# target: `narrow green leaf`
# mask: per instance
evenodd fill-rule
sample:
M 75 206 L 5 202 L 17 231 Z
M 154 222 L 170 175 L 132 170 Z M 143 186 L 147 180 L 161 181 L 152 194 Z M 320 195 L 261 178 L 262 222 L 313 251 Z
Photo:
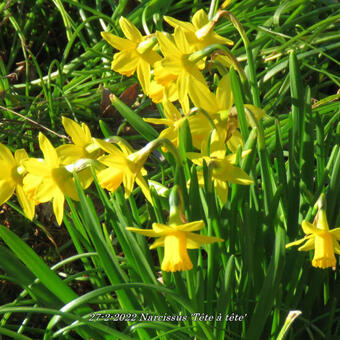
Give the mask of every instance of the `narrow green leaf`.
M 252 315 L 249 327 L 246 334 L 246 339 L 250 339 L 255 340 L 263 338 L 262 332 L 268 317 L 272 309 L 277 291 L 280 284 L 283 269 L 284 257 L 285 232 L 283 228 L 279 227 L 276 231 L 275 238 L 275 247 L 263 285 L 261 292 L 257 301 L 255 309 Z
M 124 103 L 117 97 L 112 94 L 110 97 L 111 101 L 113 105 L 120 113 L 131 125 L 136 131 L 137 131 L 145 138 L 149 141 L 151 141 L 157 138 L 158 134 L 156 130 L 143 120 L 138 114 L 133 111 Z
M 234 69 L 232 67 L 230 70 L 230 77 L 232 89 L 234 97 L 234 100 L 237 111 L 240 127 L 241 132 L 243 140 L 246 141 L 248 137 L 249 133 L 248 128 L 244 106 L 243 95 L 238 77 Z
M 220 290 L 220 293 L 216 310 L 216 318 L 220 312 L 222 318 L 221 321 L 216 319 L 215 324 L 215 332 L 216 340 L 221 340 L 225 339 L 226 331 L 226 327 L 227 321 L 225 315 L 228 314 L 232 299 L 232 289 L 235 278 L 235 262 L 233 254 L 228 260 L 224 273 L 223 284 Z
M 42 260 L 31 248 L 16 235 L 6 227 L 0 225 L 0 236 L 3 240 L 18 257 L 28 268 L 53 294 L 59 298 L 61 302 L 66 303 L 76 298 L 77 296 L 75 292 L 65 284 L 63 282 Z M 86 311 L 89 312 L 89 308 L 86 308 L 81 310 L 84 312 Z

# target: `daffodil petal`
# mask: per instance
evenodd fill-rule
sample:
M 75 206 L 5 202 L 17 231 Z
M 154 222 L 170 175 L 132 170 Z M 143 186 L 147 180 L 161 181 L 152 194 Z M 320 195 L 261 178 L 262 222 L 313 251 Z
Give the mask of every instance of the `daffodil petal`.
M 339 255 L 340 255 L 340 247 L 339 243 L 335 240 L 333 240 L 333 242 L 334 252 Z
M 175 229 L 181 231 L 189 232 L 196 231 L 203 229 L 205 225 L 203 220 L 199 220 L 201 221 L 196 221 L 183 224 L 175 226 Z
M 300 251 L 308 251 L 314 249 L 315 245 L 315 241 L 314 237 L 309 239 L 308 239 L 305 244 L 304 244 L 297 249 Z
M 166 118 L 172 121 L 177 121 L 181 119 L 182 117 L 181 113 L 178 110 L 173 103 L 168 100 L 165 100 L 163 101 L 164 113 L 166 117 Z
M 96 144 L 102 149 L 108 153 L 113 155 L 116 156 L 121 156 L 122 154 L 120 150 L 115 146 L 114 145 L 103 140 L 99 139 L 95 138 L 97 139 L 94 139 L 95 143 Z
M 173 123 L 171 120 L 162 118 L 143 118 L 144 121 L 152 124 L 161 125 L 166 125 L 170 126 L 174 124 Z
M 228 184 L 224 181 L 220 181 L 222 180 L 215 179 L 214 182 L 214 186 L 217 194 L 223 204 L 227 204 L 226 203 L 228 199 Z
M 195 249 L 200 248 L 202 244 L 209 244 L 217 242 L 224 242 L 224 240 L 220 238 L 211 236 L 199 235 L 200 234 L 189 233 L 191 234 L 187 234 L 187 239 L 186 237 L 187 244 L 188 245 L 186 245 L 188 249 Z
M 80 183 L 82 187 L 82 188 L 87 189 L 91 184 L 93 180 L 91 169 L 90 167 L 89 167 L 82 170 L 77 173 Z
M 52 179 L 45 179 L 38 185 L 34 193 L 34 197 L 38 202 L 42 203 L 50 201 L 53 197 L 55 193 L 56 190 L 58 189 L 55 183 Z
M 126 170 L 128 166 L 128 161 L 125 156 L 121 154 L 117 156 L 118 155 L 114 155 L 110 154 L 111 155 L 104 156 L 99 158 L 98 161 L 105 165 L 109 167 L 118 169 L 122 170 Z
M 80 125 L 72 120 L 66 117 L 62 117 L 62 123 L 66 132 L 71 138 L 74 144 L 78 145 L 76 146 L 84 147 L 92 141 L 88 139 L 88 138 L 84 132 L 84 131 Z
M 158 31 L 155 33 L 161 50 L 164 56 L 172 58 L 177 59 L 181 58 L 182 54 L 179 50 L 178 48 L 168 35 Z
M 232 135 L 230 139 L 227 141 L 227 145 L 229 149 L 232 153 L 236 153 L 238 148 L 241 144 L 242 147 L 243 143 L 243 140 L 241 135 L 239 131 L 235 131 Z
M 158 236 L 161 235 L 166 235 L 175 231 L 175 229 L 166 225 L 159 223 L 153 223 L 152 225 L 152 229 L 156 232 Z
M 112 70 L 113 70 L 123 75 L 130 76 L 134 74 L 137 68 L 138 63 L 138 59 L 136 55 L 129 50 L 125 50 L 115 54 L 111 65 Z
M 137 66 L 137 77 L 142 87 L 144 93 L 147 94 L 149 93 L 150 83 L 150 65 L 146 62 L 142 60 L 140 60 Z
M 217 104 L 221 110 L 231 111 L 230 110 L 233 104 L 233 96 L 231 88 L 231 84 L 229 74 L 225 74 L 222 78 L 219 83 L 216 92 L 216 96 Z
M 223 180 L 232 183 L 240 184 L 244 185 L 248 185 L 253 183 L 253 179 L 246 174 L 241 168 L 234 166 L 233 165 L 224 163 L 221 167 L 217 169 L 213 169 L 213 176 L 217 179 Z
M 338 240 L 340 240 L 340 228 L 335 228 L 331 230 L 330 231 L 330 232 L 332 235 L 334 237 Z
M 29 158 L 28 160 L 23 161 L 23 165 L 28 172 L 36 176 L 43 177 L 47 177 L 51 176 L 51 172 L 50 168 L 46 163 L 45 161 L 41 161 L 37 159 L 33 158 Z
M 10 199 L 13 194 L 15 190 L 15 185 L 13 181 L 13 183 L 9 183 L 9 182 L 5 180 L 1 180 L 0 183 L 0 205 L 2 205 L 4 203 L 9 199 Z
M 85 149 L 77 145 L 71 144 L 67 144 L 57 147 L 56 150 L 61 164 L 66 165 L 70 164 L 76 161 L 81 158 L 86 158 L 86 154 Z
M 164 247 L 164 244 L 165 236 L 162 236 L 160 237 L 153 242 L 152 245 L 150 245 L 149 249 L 155 249 L 157 247 Z
M 34 202 L 27 197 L 23 189 L 23 186 L 19 185 L 17 185 L 16 189 L 16 193 L 18 200 L 19 203 L 22 208 L 28 219 L 32 221 L 34 217 L 35 211 L 35 207 Z
M 178 27 L 175 28 L 174 35 L 174 39 L 176 44 L 180 49 L 183 54 L 188 54 L 193 51 L 193 49 L 189 44 L 182 28 L 178 26 Z
M 7 160 L 0 159 L 0 170 L 1 168 L 0 176 L 0 180 L 4 180 L 8 182 L 13 182 L 13 178 L 12 173 L 13 169 L 13 165 L 16 166 L 15 164 L 7 162 Z
M 131 194 L 133 190 L 135 180 L 136 176 L 136 175 L 126 170 L 123 176 L 123 183 L 125 191 L 125 198 L 128 198 Z
M 163 16 L 164 20 L 171 26 L 175 28 L 176 27 L 181 27 L 185 30 L 190 31 L 194 31 L 194 27 L 193 24 L 176 19 L 168 16 Z
M 211 157 L 220 158 L 224 158 L 226 152 L 225 143 L 226 134 L 224 130 L 222 129 L 217 129 L 219 130 L 214 129 L 212 132 L 211 136 L 210 147 L 210 155 Z
M 245 104 L 244 106 L 249 110 L 250 110 L 256 119 L 256 120 L 260 120 L 265 114 L 265 110 L 262 109 L 250 104 Z M 249 124 L 252 125 L 253 125 L 251 119 L 248 119 Z
M 214 94 L 210 92 L 209 88 L 203 83 L 198 81 L 195 78 L 189 82 L 189 94 L 192 101 L 196 107 L 201 108 L 204 110 L 209 113 L 213 113 L 217 112 L 216 99 L 216 98 Z
M 194 14 L 192 18 L 192 22 L 196 29 L 196 30 L 199 29 L 208 23 L 208 17 L 206 13 L 203 9 L 201 9 Z
M 5 161 L 10 164 L 14 167 L 16 164 L 15 160 L 11 152 L 6 146 L 1 143 L 0 144 L 0 159 Z
M 136 45 L 134 42 L 130 41 L 127 39 L 122 38 L 112 34 L 113 33 L 105 32 L 101 32 L 101 36 L 112 46 L 116 49 L 119 50 L 126 50 L 133 49 L 137 46 Z
M 157 233 L 151 229 L 143 229 L 130 227 L 126 227 L 126 230 L 128 230 L 136 233 L 139 234 L 150 237 L 157 237 L 159 236 L 158 233 Z
M 74 200 L 79 200 L 79 199 L 75 184 L 73 177 L 73 175 L 64 168 L 55 168 L 57 169 L 52 169 L 52 174 L 54 182 L 56 183 L 61 192 L 68 196 Z
M 285 247 L 287 248 L 293 246 L 299 245 L 299 244 L 303 243 L 303 242 L 308 240 L 308 237 L 305 237 L 301 239 L 293 242 L 291 242 L 287 244 L 286 245 Z
M 318 230 L 314 225 L 309 222 L 305 220 L 303 222 L 302 220 L 302 224 L 301 226 L 305 234 L 313 234 L 318 232 Z
M 179 76 L 177 80 L 178 93 L 178 97 L 180 102 L 184 102 L 185 101 L 188 94 L 189 84 L 189 78 L 187 74 L 183 72 L 179 75 Z
M 150 190 L 146 181 L 140 173 L 138 176 L 137 174 L 136 181 L 137 185 L 140 187 L 144 195 L 148 201 L 152 204 L 153 204 L 150 192 Z
M 144 53 L 141 55 L 141 60 L 145 61 L 147 63 L 152 66 L 158 61 L 162 60 L 162 58 L 157 52 L 153 51 L 149 51 Z
M 22 161 L 27 159 L 29 158 L 27 153 L 26 150 L 22 149 L 19 149 L 15 151 L 14 157 L 16 161 L 17 164 L 21 164 Z
M 61 225 L 63 219 L 64 209 L 64 201 L 65 199 L 63 194 L 60 190 L 56 190 L 55 194 L 53 198 L 53 209 L 58 225 Z
M 236 160 L 236 154 L 234 153 L 232 154 L 226 155 L 225 158 L 227 160 L 232 164 L 235 164 Z M 242 151 L 241 158 L 243 158 L 250 154 L 252 151 L 252 149 L 247 149 L 249 150 Z
M 140 32 L 136 27 L 134 24 L 133 24 L 127 19 L 123 17 L 120 17 L 119 22 L 119 24 L 126 38 L 132 41 L 138 42 L 142 40 L 142 36 Z
M 46 162 L 50 168 L 57 167 L 59 166 L 59 161 L 56 150 L 46 136 L 40 132 L 38 137 L 39 141 L 39 146 L 42 151 Z

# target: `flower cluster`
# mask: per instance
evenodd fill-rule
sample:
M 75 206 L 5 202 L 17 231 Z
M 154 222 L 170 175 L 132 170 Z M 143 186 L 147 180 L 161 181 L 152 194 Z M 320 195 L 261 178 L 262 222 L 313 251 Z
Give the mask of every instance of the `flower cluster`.
M 28 218 L 32 220 L 35 214 L 35 206 L 41 203 L 52 201 L 54 213 L 58 224 L 62 224 L 65 196 L 67 196 L 74 200 L 79 200 L 74 178 L 72 171 L 76 171 L 82 187 L 85 189 L 89 187 L 93 179 L 89 165 L 94 164 L 99 184 L 104 188 L 113 192 L 123 183 L 126 197 L 130 196 L 135 182 L 139 184 L 146 198 L 151 201 L 149 188 L 143 176 L 147 172 L 143 168 L 143 164 L 151 150 L 145 149 L 135 152 L 125 141 L 126 145 L 121 142 L 116 146 L 102 140 L 92 138 L 89 128 L 84 123 L 80 125 L 69 118 L 63 117 L 62 122 L 66 131 L 72 139 L 73 144 L 62 145 L 55 148 L 44 134 L 39 133 L 39 146 L 45 158 L 30 158 L 24 149 L 15 151 L 14 157 L 9 149 L 4 145 L 0 143 L 0 164 L 3 170 L 0 176 L 0 204 L 4 203 L 16 192 L 19 203 Z
M 136 152 L 124 139 L 116 137 L 106 140 L 93 138 L 87 125 L 77 123 L 66 117 L 62 117 L 62 124 L 73 142 L 55 148 L 44 134 L 39 133 L 39 145 L 44 158 L 31 158 L 23 149 L 15 151 L 14 155 L 5 145 L 0 144 L 0 206 L 16 194 L 18 201 L 27 217 L 31 220 L 35 217 L 35 205 L 51 201 L 58 225 L 63 221 L 65 195 L 74 200 L 79 200 L 74 177 L 75 171 L 84 190 L 93 182 L 91 166 L 95 172 L 100 186 L 112 193 L 123 184 L 126 198 L 130 196 L 136 183 L 148 201 L 152 204 L 147 172 L 143 165 L 154 148 L 161 146 L 163 152 L 173 152 L 178 158 L 177 148 L 180 142 L 180 132 L 184 123 L 189 128 L 193 149 L 186 153 L 186 158 L 196 165 L 199 186 L 204 186 L 203 166 L 208 166 L 211 181 L 222 205 L 228 201 L 228 183 L 250 185 L 254 180 L 236 164 L 236 160 L 247 156 L 252 150 L 242 150 L 244 142 L 239 130 L 238 113 L 235 107 L 228 67 L 233 66 L 243 77 L 245 71 L 225 46 L 233 45 L 232 41 L 217 34 L 214 30 L 216 24 L 225 14 L 219 10 L 211 21 L 202 9 L 193 15 L 191 22 L 184 22 L 167 16 L 163 18 L 174 30 L 172 34 L 160 31 L 144 36 L 128 19 L 121 17 L 119 23 L 125 38 L 102 31 L 102 37 L 119 52 L 114 53 L 111 69 L 128 78 L 136 73 L 144 94 L 162 107 L 163 116 L 143 118 L 146 123 L 165 125 L 158 138 Z M 178 208 L 170 199 L 170 217 L 168 225 L 154 223 L 151 229 L 128 228 L 128 230 L 150 237 L 159 237 L 150 248 L 162 246 L 165 250 L 161 268 L 166 271 L 190 270 L 193 266 L 187 251 L 214 242 L 223 242 L 220 238 L 192 233 L 205 227 L 203 221 L 188 222 L 179 217 Z M 316 227 L 304 220 L 301 227 L 307 235 L 304 239 L 290 243 L 287 247 L 307 241 L 299 250 L 316 249 L 312 265 L 323 268 L 335 266 L 334 251 L 340 255 L 339 229 L 329 230 L 324 209 L 319 210 Z M 263 109 L 245 103 L 246 118 L 253 127 L 264 115 Z M 208 72 L 213 75 L 214 83 L 209 83 L 204 75 Z

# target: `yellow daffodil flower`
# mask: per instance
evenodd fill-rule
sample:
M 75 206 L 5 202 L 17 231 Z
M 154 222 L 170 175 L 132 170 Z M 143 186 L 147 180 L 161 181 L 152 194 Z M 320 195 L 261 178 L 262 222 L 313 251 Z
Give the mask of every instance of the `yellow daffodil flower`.
M 211 137 L 210 152 L 209 156 L 199 153 L 190 152 L 185 155 L 196 165 L 203 166 L 203 161 L 205 161 L 208 166 L 212 165 L 212 170 L 211 174 L 215 189 L 218 196 L 224 205 L 227 201 L 228 195 L 228 186 L 227 182 L 245 185 L 253 184 L 252 178 L 247 175 L 241 168 L 235 166 L 236 158 L 235 154 L 226 155 L 225 143 L 224 142 L 223 131 L 214 130 Z M 203 170 L 197 172 L 199 185 L 203 187 L 204 183 Z M 242 157 L 246 156 L 251 151 L 249 150 L 242 153 Z
M 35 206 L 34 201 L 30 200 L 27 194 L 23 188 L 23 179 L 27 172 L 26 171 L 22 164 L 24 160 L 28 159 L 28 155 L 24 149 L 16 150 L 13 156 L 10 150 L 4 145 L 0 143 L 0 205 L 1 205 L 10 199 L 14 192 L 16 193 L 19 203 L 27 217 L 31 220 L 33 219 L 35 211 Z
M 101 35 L 106 41 L 116 49 L 120 51 L 114 55 L 111 67 L 113 70 L 123 75 L 130 76 L 134 74 L 137 69 L 137 77 L 143 89 L 144 93 L 148 94 L 150 83 L 150 66 L 153 66 L 155 62 L 160 60 L 161 58 L 159 54 L 153 50 L 153 48 L 156 42 L 153 38 L 143 37 L 138 29 L 130 21 L 125 18 L 121 17 L 119 21 L 120 26 L 124 34 L 127 39 L 121 38 L 108 32 L 102 32 Z
M 28 191 L 34 192 L 34 197 L 36 201 L 43 203 L 52 200 L 53 204 L 53 210 L 58 224 L 60 225 L 62 222 L 64 211 L 64 206 L 65 194 L 74 200 L 79 200 L 74 180 L 72 173 L 68 172 L 65 167 L 61 165 L 61 161 L 58 157 L 56 150 L 47 138 L 41 133 L 39 133 L 39 146 L 44 156 L 43 160 L 31 158 L 24 161 L 23 164 L 28 172 L 24 179 L 24 190 L 27 186 Z M 42 180 L 37 181 L 37 177 Z
M 307 251 L 315 249 L 314 256 L 312 262 L 312 266 L 323 269 L 331 267 L 335 270 L 336 264 L 336 259 L 334 253 L 340 255 L 340 245 L 338 241 L 340 240 L 340 228 L 329 230 L 329 229 L 325 208 L 320 208 L 316 217 L 316 226 L 315 226 L 304 219 L 301 226 L 303 231 L 306 235 L 304 238 L 287 244 L 286 248 L 306 242 L 297 249 L 300 251 Z M 321 200 L 324 199 L 322 195 Z
M 166 118 L 142 118 L 147 122 L 154 124 L 163 124 L 169 126 L 160 133 L 159 138 L 165 138 L 169 140 L 176 146 L 178 146 L 178 136 L 179 130 L 184 121 L 184 120 L 188 120 L 190 130 L 192 138 L 192 143 L 196 148 L 200 148 L 202 142 L 209 133 L 211 127 L 209 121 L 205 115 L 200 112 L 190 115 L 182 116 L 176 107 L 168 100 L 163 100 L 164 113 Z M 168 151 L 164 148 L 161 149 L 165 152 Z
M 179 101 L 186 112 L 189 110 L 189 103 L 188 99 L 189 85 L 190 81 L 194 79 L 205 84 L 205 80 L 200 70 L 204 68 L 204 60 L 190 61 L 189 58 L 190 54 L 194 51 L 192 47 L 188 42 L 181 27 L 176 27 L 172 40 L 172 37 L 161 32 L 156 32 L 157 39 L 164 58 L 160 61 L 156 62 L 154 66 L 154 78 L 157 82 L 166 87 L 175 80 L 177 88 Z
M 153 223 L 152 229 L 126 228 L 128 230 L 150 237 L 159 237 L 150 247 L 151 250 L 157 247 L 164 247 L 164 257 L 160 268 L 164 271 L 168 271 L 172 272 L 189 270 L 193 268 L 193 265 L 188 254 L 187 249 L 196 249 L 200 248 L 202 244 L 210 244 L 216 242 L 223 242 L 223 239 L 215 237 L 196 234 L 192 232 L 200 230 L 204 227 L 204 221 L 197 221 L 178 225 L 174 224 L 166 225 L 158 223 Z
M 211 118 L 216 126 L 219 130 L 224 129 L 226 133 L 225 136 L 228 147 L 231 152 L 235 153 L 240 145 L 243 145 L 242 137 L 238 129 L 239 127 L 237 116 L 237 114 L 233 108 L 233 102 L 234 104 L 229 74 L 225 74 L 221 79 L 218 84 L 216 91 L 216 94 L 212 93 L 207 86 L 194 80 L 189 85 L 189 89 L 190 97 L 195 106 L 205 111 Z M 266 111 L 249 104 L 245 104 L 246 114 L 247 120 L 250 125 L 254 125 L 252 121 L 249 117 L 249 111 L 251 112 L 256 120 L 260 120 L 264 115 Z M 208 136 L 212 129 L 209 130 L 206 139 L 208 139 Z
M 175 28 L 180 27 L 182 28 L 186 36 L 188 41 L 191 45 L 195 46 L 196 50 L 201 50 L 210 45 L 215 44 L 220 44 L 233 45 L 232 41 L 217 34 L 213 30 L 216 23 L 215 21 L 209 21 L 208 17 L 205 11 L 201 9 L 194 14 L 192 18 L 192 23 L 181 21 L 171 17 L 165 16 L 164 19 L 168 24 Z
M 97 160 L 108 167 L 97 172 L 97 176 L 100 186 L 112 192 L 114 191 L 123 183 L 125 190 L 125 197 L 127 198 L 131 195 L 135 182 L 138 184 L 148 201 L 152 202 L 148 185 L 143 176 L 146 172 L 143 166 L 150 152 L 148 145 L 137 152 L 133 152 L 122 144 L 118 144 L 121 147 L 122 151 L 115 146 L 103 140 L 95 139 L 97 145 L 109 154 L 109 155 L 102 156 Z

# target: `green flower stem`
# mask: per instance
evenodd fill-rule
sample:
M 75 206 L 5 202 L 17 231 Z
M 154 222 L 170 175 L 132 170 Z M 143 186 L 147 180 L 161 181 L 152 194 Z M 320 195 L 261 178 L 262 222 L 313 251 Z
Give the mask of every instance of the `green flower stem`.
M 153 47 L 157 44 L 157 40 L 156 36 L 153 36 L 148 39 L 140 43 L 137 48 L 137 52 L 141 53 L 142 54 L 153 49 Z M 149 32 L 148 34 L 150 34 Z
M 280 332 L 276 340 L 283 340 L 289 329 L 292 325 L 292 324 L 297 317 L 302 314 L 302 312 L 298 310 L 294 311 L 290 311 Z
M 224 52 L 222 54 L 226 55 L 231 61 L 233 66 L 238 72 L 240 76 L 242 83 L 246 83 L 247 79 L 246 75 L 241 65 L 238 61 L 236 57 L 232 54 L 226 46 L 218 44 L 212 44 L 205 48 L 205 49 L 195 52 L 188 56 L 188 60 L 192 62 L 196 62 L 210 55 L 215 51 L 222 52 L 220 51 Z
M 218 7 L 218 5 L 219 1 L 213 0 L 211 0 L 210 6 L 209 8 L 208 19 L 211 20 L 214 16 Z

